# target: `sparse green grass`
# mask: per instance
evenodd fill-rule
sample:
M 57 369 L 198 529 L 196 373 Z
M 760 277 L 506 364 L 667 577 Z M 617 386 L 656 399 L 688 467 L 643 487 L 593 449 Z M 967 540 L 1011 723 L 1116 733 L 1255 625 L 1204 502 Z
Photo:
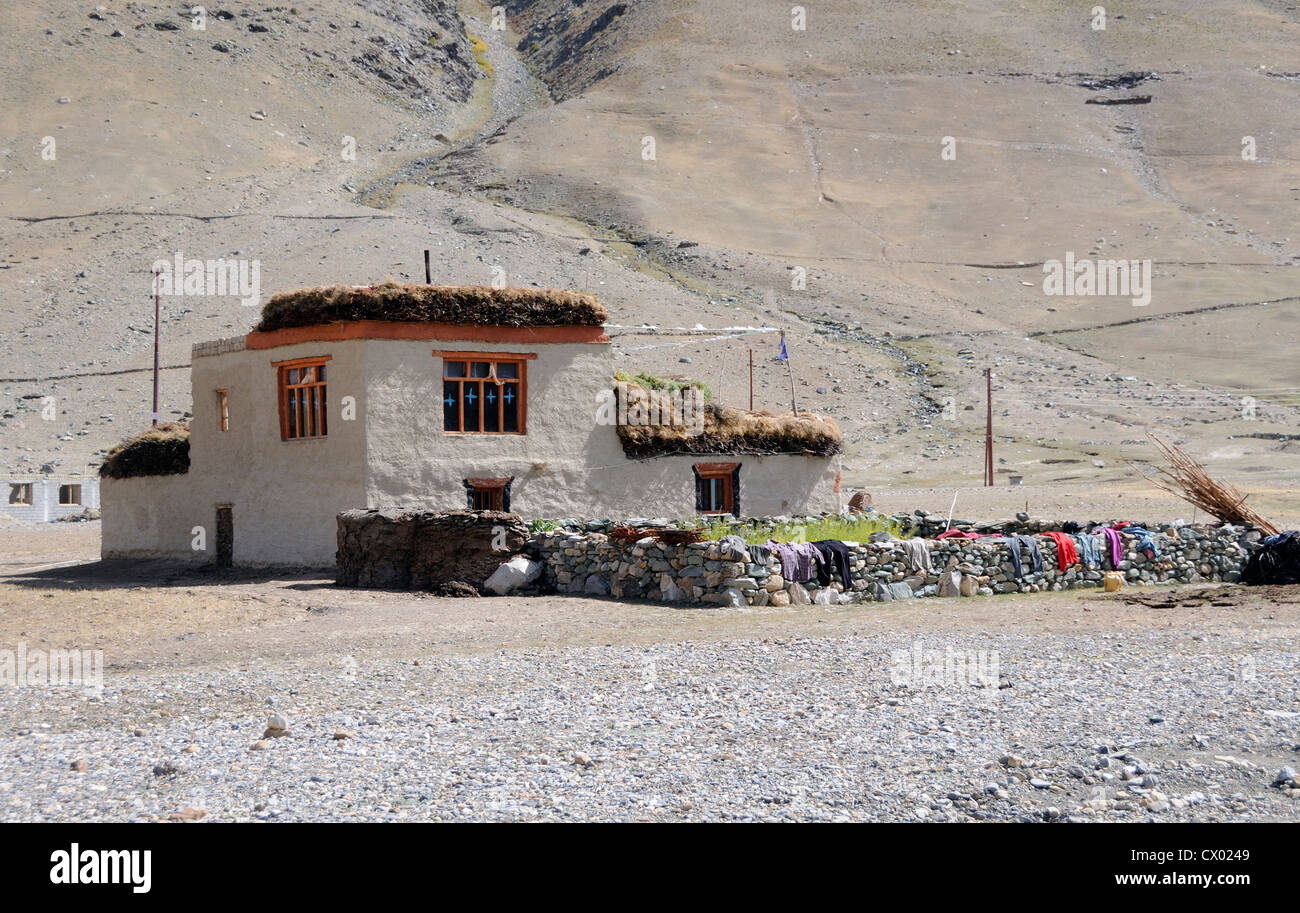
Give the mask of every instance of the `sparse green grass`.
M 660 377 L 644 372 L 633 374 L 621 371 L 616 372 L 615 379 L 622 382 L 634 384 L 649 390 L 666 393 L 676 394 L 687 387 L 693 387 L 699 390 L 705 401 L 711 400 L 714 394 L 711 388 L 705 383 L 701 381 L 686 379 L 680 380 Z
M 727 535 L 737 535 L 748 544 L 761 544 L 770 539 L 780 542 L 818 541 L 827 539 L 854 542 L 865 542 L 873 533 L 885 531 L 897 537 L 904 532 L 896 521 L 879 513 L 849 517 L 835 516 L 811 520 L 805 523 L 793 522 L 780 524 L 772 531 L 750 524 L 731 525 L 717 518 L 696 518 L 696 528 L 702 529 L 710 540 L 718 540 Z

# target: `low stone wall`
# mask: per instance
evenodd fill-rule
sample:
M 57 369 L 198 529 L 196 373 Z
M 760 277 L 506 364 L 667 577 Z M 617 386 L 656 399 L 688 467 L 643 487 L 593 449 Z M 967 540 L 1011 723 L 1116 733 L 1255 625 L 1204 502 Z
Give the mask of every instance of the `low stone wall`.
M 648 537 L 635 542 L 611 540 L 604 534 L 557 530 L 538 534 L 529 542 L 529 552 L 545 564 L 545 580 L 559 592 L 702 604 L 747 605 L 824 604 L 939 596 L 942 572 L 952 567 L 961 575 L 956 591 L 965 596 L 1018 592 L 1024 593 L 1102 586 L 1105 571 L 1121 571 L 1129 584 L 1182 583 L 1237 580 L 1248 555 L 1248 543 L 1260 541 L 1260 532 L 1249 528 L 1185 526 L 1152 533 L 1160 554 L 1152 559 L 1136 549 L 1138 537 L 1122 532 L 1123 559 L 1112 569 L 1108 547 L 1103 547 L 1101 567 L 1089 568 L 1076 564 L 1059 571 L 1055 544 L 1049 537 L 1033 536 L 1042 553 L 1043 572 L 1032 574 L 1028 548 L 1021 548 L 1025 576 L 1016 579 L 1008 546 L 977 539 L 927 540 L 932 569 L 928 574 L 912 570 L 900 542 L 849 543 L 852 586 L 846 591 L 835 574 L 829 587 L 784 580 L 776 555 L 760 565 L 724 550 L 716 541 L 674 547 Z
M 433 589 L 456 581 L 479 588 L 503 562 L 523 551 L 529 530 L 518 515 L 493 511 L 431 511 L 392 509 L 347 510 L 337 515 L 336 583 L 343 586 L 401 589 Z

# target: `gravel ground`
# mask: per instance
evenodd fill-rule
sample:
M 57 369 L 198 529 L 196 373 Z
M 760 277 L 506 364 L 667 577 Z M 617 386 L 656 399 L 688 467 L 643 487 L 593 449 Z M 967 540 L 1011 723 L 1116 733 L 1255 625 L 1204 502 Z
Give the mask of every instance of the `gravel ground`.
M 341 655 L 282 664 L 110 675 L 101 694 L 88 697 L 35 689 L 6 693 L 0 718 L 0 817 L 20 821 L 155 820 L 202 808 L 205 820 L 457 819 L 462 820 L 1295 820 L 1300 817 L 1300 790 L 1272 785 L 1280 768 L 1300 762 L 1299 646 L 1296 638 L 1128 634 L 797 637 L 403 658 Z M 943 674 L 923 651 L 919 681 L 912 658 L 917 649 L 984 653 L 982 665 L 954 666 Z M 290 734 L 262 738 L 271 713 L 281 714 Z
M 0 649 L 102 648 L 106 664 L 103 691 L 0 687 L 0 821 L 164 820 L 183 814 L 200 821 L 392 819 L 521 820 L 1300 820 L 1300 790 L 1275 783 L 1281 770 L 1300 766 L 1300 587 L 1143 587 L 1112 594 L 1081 592 L 831 607 L 699 609 L 563 597 L 452 599 L 336 588 L 317 576 L 220 575 L 94 563 L 92 538 L 81 527 L 34 539 L 25 528 L 0 528 L 0 551 L 27 568 L 70 557 L 85 562 L 0 578 Z M 287 724 L 289 734 L 265 733 L 271 721 Z

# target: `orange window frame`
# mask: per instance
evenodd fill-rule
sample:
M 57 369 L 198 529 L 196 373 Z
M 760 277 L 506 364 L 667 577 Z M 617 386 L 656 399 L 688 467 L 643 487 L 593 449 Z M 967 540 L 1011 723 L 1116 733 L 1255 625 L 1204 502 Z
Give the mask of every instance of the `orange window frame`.
M 218 431 L 225 432 L 229 430 L 228 391 L 226 388 L 217 388 L 216 392 L 218 401 Z
M 326 384 L 323 369 L 332 357 L 327 355 L 288 360 L 272 363 L 277 370 L 277 379 L 281 441 L 324 439 L 328 434 Z M 299 380 L 290 383 L 290 374 L 293 370 L 299 372 Z M 303 371 L 311 371 L 311 380 L 303 380 Z M 294 420 L 291 427 L 291 401 Z
M 505 488 L 509 480 L 504 478 L 469 478 L 468 481 L 473 492 L 475 501 L 474 510 L 485 510 L 502 511 L 504 507 L 504 500 Z M 487 506 L 481 506 L 477 503 L 481 495 L 487 499 Z
M 457 429 L 445 428 L 445 413 L 443 433 L 454 435 L 525 435 L 527 431 L 527 362 L 537 357 L 536 353 L 521 353 L 452 351 L 434 351 L 434 356 L 442 359 L 442 379 L 444 392 L 448 383 L 455 383 L 457 390 Z M 497 430 L 484 431 L 484 396 L 477 397 L 477 429 L 465 430 L 464 384 L 494 382 L 499 387 L 510 381 L 518 381 L 519 401 L 517 409 L 517 430 L 510 431 L 502 430 L 504 423 L 504 400 L 497 405 Z M 487 377 L 469 377 L 469 364 L 473 362 L 488 362 L 492 366 Z M 518 373 L 518 378 L 498 378 L 497 369 L 498 364 L 516 364 Z M 448 363 L 458 362 L 466 364 L 466 373 L 462 376 L 448 376 Z
M 721 509 L 700 510 L 701 515 L 712 515 L 737 514 L 734 485 L 734 475 L 740 464 L 736 463 L 699 463 L 694 466 L 700 482 L 708 486 L 715 480 L 721 480 L 723 495 L 722 500 L 725 507 Z

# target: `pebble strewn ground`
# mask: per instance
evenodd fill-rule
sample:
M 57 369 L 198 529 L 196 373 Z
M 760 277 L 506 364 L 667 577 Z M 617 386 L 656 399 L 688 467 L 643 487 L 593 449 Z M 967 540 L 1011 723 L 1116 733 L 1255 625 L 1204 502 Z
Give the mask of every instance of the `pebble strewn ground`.
M 0 705 L 0 819 L 21 821 L 438 819 L 487 820 L 1300 820 L 1300 694 L 1300 640 L 1290 636 L 1127 632 L 1071 635 L 943 634 L 747 639 L 401 658 L 364 654 L 233 665 L 220 672 L 198 668 L 111 673 L 98 697 L 39 689 L 7 690 Z

